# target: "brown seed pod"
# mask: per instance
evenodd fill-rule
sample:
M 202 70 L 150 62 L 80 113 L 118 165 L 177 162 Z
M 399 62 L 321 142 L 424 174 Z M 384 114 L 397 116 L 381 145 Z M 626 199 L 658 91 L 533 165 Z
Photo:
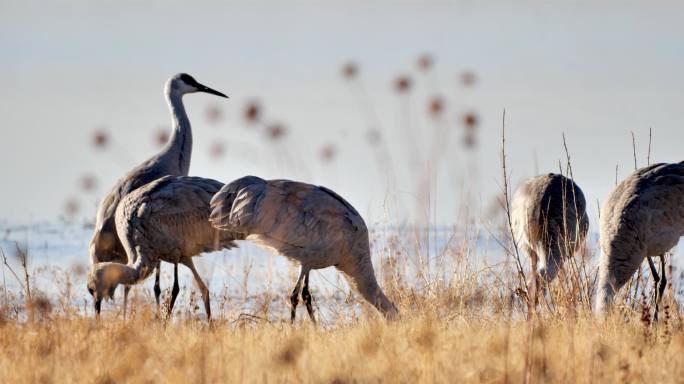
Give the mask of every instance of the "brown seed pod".
M 475 85 L 477 78 L 474 72 L 468 70 L 463 72 L 462 72 L 460 77 L 462 85 L 469 87 Z
M 280 139 L 286 134 L 286 130 L 284 126 L 278 123 L 270 124 L 267 128 L 267 133 L 269 137 L 271 140 L 276 141 Z
M 206 114 L 207 120 L 212 123 L 213 123 L 217 122 L 221 120 L 223 116 L 223 114 L 221 110 L 218 106 L 214 105 L 211 105 L 207 107 Z
M 466 148 L 474 148 L 476 145 L 476 140 L 475 133 L 472 131 L 466 131 L 466 132 L 463 137 L 463 143 Z
M 353 62 L 347 62 L 342 68 L 342 75 L 344 78 L 349 80 L 353 79 L 357 76 L 358 72 L 359 69 L 357 64 Z
M 434 117 L 439 117 L 443 111 L 444 107 L 444 102 L 441 96 L 433 96 L 430 100 L 428 106 L 428 110 L 430 114 Z
M 89 192 L 93 191 L 96 187 L 97 186 L 97 182 L 95 176 L 91 175 L 85 175 L 81 177 L 80 182 L 81 187 L 84 191 Z
M 103 149 L 107 147 L 109 143 L 109 135 L 105 129 L 97 129 L 93 134 L 92 139 L 92 143 L 94 147 L 99 149 Z
M 159 128 L 154 135 L 154 137 L 153 141 L 155 146 L 160 148 L 164 146 L 168 141 L 170 137 L 168 128 Z
M 478 125 L 479 121 L 478 115 L 473 112 L 469 112 L 464 115 L 463 120 L 464 125 L 468 128 L 474 128 Z
M 215 141 L 211 144 L 209 152 L 210 153 L 210 157 L 216 160 L 220 159 L 224 154 L 225 152 L 225 146 L 222 142 L 218 141 Z
M 427 53 L 423 53 L 425 54 L 420 55 L 417 61 L 417 65 L 420 70 L 425 71 L 429 71 L 433 66 L 434 61 L 432 56 Z
M 72 218 L 78 213 L 80 206 L 79 208 L 79 203 L 77 199 L 75 198 L 70 198 L 65 201 L 64 206 L 64 212 L 67 217 Z
M 330 144 L 327 144 L 322 147 L 320 154 L 321 157 L 323 161 L 329 162 L 333 160 L 336 155 L 336 149 L 334 145 Z
M 402 75 L 395 79 L 394 84 L 395 90 L 400 93 L 404 93 L 410 90 L 411 86 L 412 85 L 411 80 L 408 76 Z
M 257 101 L 252 100 L 247 103 L 244 110 L 244 117 L 246 121 L 251 123 L 256 122 L 260 119 L 261 111 L 261 107 Z

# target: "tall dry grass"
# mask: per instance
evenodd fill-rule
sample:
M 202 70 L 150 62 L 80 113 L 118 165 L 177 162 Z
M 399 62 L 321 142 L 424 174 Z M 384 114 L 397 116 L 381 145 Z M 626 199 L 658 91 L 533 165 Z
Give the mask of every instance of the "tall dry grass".
M 404 315 L 400 321 L 387 323 L 372 316 L 331 329 L 302 325 L 217 321 L 209 325 L 202 321 L 181 321 L 164 327 L 148 310 L 129 321 L 55 316 L 48 321 L 29 323 L 4 321 L 0 327 L 0 370 L 3 382 L 80 383 L 163 382 L 167 383 L 264 382 L 346 383 L 357 382 L 521 382 L 527 379 L 533 382 L 680 382 L 684 374 L 684 366 L 678 364 L 684 351 L 684 335 L 679 318 L 662 327 L 650 328 L 634 317 L 598 323 L 583 314 L 573 318 L 562 315 L 535 320 L 530 338 L 527 323 L 509 319 L 504 313 L 485 317 L 466 311 L 444 318 L 430 311 L 411 311 L 404 308 Z M 529 366 L 523 363 L 529 354 Z
M 93 318 L 91 301 L 75 299 L 68 278 L 79 272 L 55 273 L 55 280 L 63 282 L 66 288 L 47 300 L 35 282 L 36 275 L 49 272 L 37 269 L 11 272 L 20 282 L 27 275 L 34 292 L 4 290 L 0 321 L 0 371 L 3 382 L 87 383 L 158 382 L 173 383 L 204 382 L 303 382 L 307 383 L 406 382 L 680 382 L 684 367 L 677 363 L 684 352 L 684 321 L 670 296 L 665 298 L 665 314 L 658 323 L 651 323 L 648 291 L 641 291 L 641 303 L 632 310 L 629 291 L 622 294 L 618 311 L 603 323 L 594 319 L 580 285 L 573 286 L 573 281 L 585 278 L 566 268 L 535 308 L 535 316 L 529 316 L 526 296 L 518 292 L 521 287 L 516 268 L 508 258 L 498 265 L 476 264 L 467 261 L 481 252 L 476 236 L 455 232 L 438 252 L 430 269 L 417 261 L 423 248 L 409 246 L 417 241 L 398 238 L 414 230 L 374 230 L 372 242 L 376 272 L 384 288 L 403 313 L 398 321 L 386 322 L 369 306 L 363 303 L 361 312 L 356 311 L 360 298 L 347 290 L 324 296 L 316 286 L 312 287 L 320 317 L 325 311 L 324 321 L 315 327 L 300 310 L 298 323 L 290 326 L 287 309 L 289 292 L 264 292 L 242 300 L 214 287 L 211 298 L 218 309 L 211 325 L 202 316 L 195 292 L 186 292 L 191 303 L 175 313 L 173 322 L 165 323 L 157 319 L 151 296 L 133 294 L 133 312 L 123 321 L 119 303 L 112 305 L 99 321 Z M 250 271 L 245 269 L 242 277 L 246 286 Z M 581 268 L 585 258 L 575 260 Z

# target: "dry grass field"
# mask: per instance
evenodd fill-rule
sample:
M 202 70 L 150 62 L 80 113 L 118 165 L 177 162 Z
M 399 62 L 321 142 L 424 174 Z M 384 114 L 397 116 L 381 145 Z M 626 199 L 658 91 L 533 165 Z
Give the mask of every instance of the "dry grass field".
M 515 253 L 507 254 L 508 262 L 479 269 L 464 261 L 469 249 L 464 240 L 455 242 L 430 266 L 407 261 L 417 254 L 402 254 L 394 243 L 376 253 L 376 272 L 389 296 L 399 305 L 402 315 L 398 321 L 385 321 L 354 293 L 324 295 L 313 286 L 319 324 L 313 325 L 300 305 L 296 325 L 289 324 L 287 292 L 256 294 L 248 306 L 222 296 L 219 289 L 213 288 L 214 319 L 210 324 L 199 307 L 197 291 L 184 287 L 179 308 L 171 321 L 159 320 L 150 294 L 134 294 L 129 318 L 123 319 L 119 295 L 98 320 L 94 318 L 90 298 L 74 294 L 84 290 L 80 285 L 72 286 L 66 276 L 77 272 L 65 272 L 65 288 L 57 297 L 45 298 L 36 290 L 29 306 L 22 291 L 5 292 L 0 320 L 0 368 L 3 383 L 148 383 L 290 382 L 294 383 L 413 382 L 682 382 L 684 365 L 678 364 L 684 354 L 684 322 L 670 289 L 659 323 L 652 323 L 648 274 L 644 273 L 640 285 L 648 288 L 623 290 L 617 312 L 605 321 L 595 320 L 585 297 L 594 295 L 594 273 L 586 259 L 578 257 L 557 280 L 531 316 L 528 312 L 514 265 Z M 21 281 L 22 271 L 16 269 L 17 279 Z M 48 273 L 34 270 L 28 274 Z M 6 279 L 12 276 L 5 268 Z
M 670 319 L 656 327 L 646 325 L 635 316 L 598 323 L 585 314 L 550 316 L 530 322 L 511 320 L 499 315 L 485 317 L 466 312 L 455 312 L 448 318 L 441 318 L 429 310 L 403 308 L 404 315 L 400 321 L 388 323 L 371 316 L 329 329 L 304 324 L 294 326 L 284 323 L 266 323 L 215 321 L 211 325 L 199 320 L 187 320 L 165 325 L 146 312 L 128 320 L 104 318 L 99 321 L 79 316 L 55 316 L 32 323 L 4 321 L 0 328 L 0 370 L 6 383 L 53 382 L 91 383 L 154 382 L 176 383 L 261 382 L 351 383 L 356 382 L 587 382 L 682 382 L 684 367 L 679 363 L 684 352 L 684 335 L 680 318 Z

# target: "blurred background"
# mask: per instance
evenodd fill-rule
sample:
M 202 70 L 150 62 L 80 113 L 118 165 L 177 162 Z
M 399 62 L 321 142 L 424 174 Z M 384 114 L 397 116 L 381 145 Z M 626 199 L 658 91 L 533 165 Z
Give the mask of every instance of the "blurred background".
M 138 1 L 0 1 L 0 7 L 0 114 L 2 121 L 0 148 L 0 219 L 7 224 L 63 220 L 92 224 L 98 201 L 124 172 L 156 153 L 169 134 L 170 116 L 162 93 L 163 83 L 176 72 L 188 72 L 200 82 L 230 95 L 229 101 L 202 94 L 184 97 L 195 139 L 190 173 L 226 182 L 250 173 L 266 178 L 287 178 L 328 186 L 346 198 L 374 225 L 430 224 L 447 225 L 488 219 L 502 192 L 501 149 L 502 110 L 506 110 L 507 157 L 513 188 L 521 179 L 543 172 L 557 172 L 566 161 L 562 135 L 566 136 L 574 177 L 585 192 L 594 224 L 598 206 L 616 182 L 634 169 L 632 138 L 634 134 L 638 167 L 647 164 L 649 131 L 652 127 L 651 162 L 682 161 L 684 81 L 684 5 L 680 2 L 570 1 L 561 3 L 537 1 L 356 1 L 320 2 Z

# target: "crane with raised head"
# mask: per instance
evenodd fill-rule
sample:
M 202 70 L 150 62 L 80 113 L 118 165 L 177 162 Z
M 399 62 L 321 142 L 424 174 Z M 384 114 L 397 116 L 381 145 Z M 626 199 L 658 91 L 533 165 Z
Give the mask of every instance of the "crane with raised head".
M 165 84 L 164 93 L 172 118 L 172 132 L 170 138 L 161 151 L 131 170 L 118 180 L 111 190 L 101 201 L 98 208 L 93 236 L 90 241 L 89 250 L 91 266 L 101 262 L 112 262 L 126 264 L 129 260 L 116 228 L 115 214 L 120 201 L 128 194 L 138 188 L 166 175 L 187 175 L 189 170 L 193 143 L 191 126 L 182 99 L 185 94 L 201 92 L 223 97 L 229 97 L 224 94 L 199 83 L 191 76 L 184 73 L 173 75 Z M 160 277 L 159 265 L 155 265 L 156 273 L 154 290 L 156 302 L 158 306 L 161 292 L 159 283 Z M 124 318 L 126 313 L 128 289 L 126 285 L 124 292 Z

